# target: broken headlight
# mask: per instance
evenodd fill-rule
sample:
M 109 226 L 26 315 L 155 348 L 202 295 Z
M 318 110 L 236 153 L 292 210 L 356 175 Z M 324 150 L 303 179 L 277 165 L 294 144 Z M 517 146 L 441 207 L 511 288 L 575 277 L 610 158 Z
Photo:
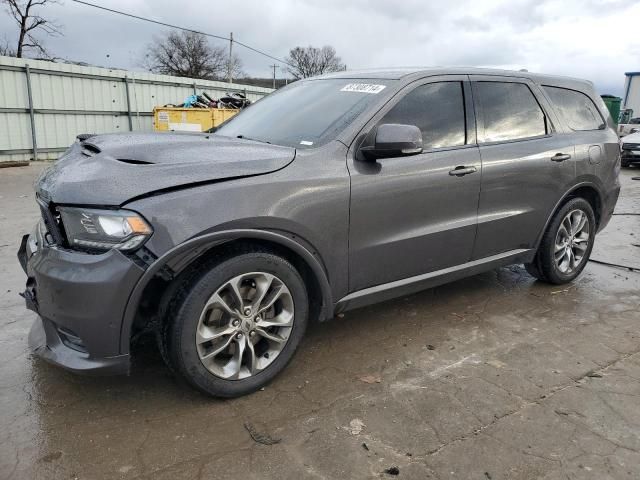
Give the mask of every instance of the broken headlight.
M 79 208 L 58 207 L 69 245 L 73 248 L 79 249 L 105 251 L 111 249 L 126 251 L 133 250 L 141 246 L 152 233 L 152 229 L 142 217 L 133 211 L 123 210 L 103 210 Z

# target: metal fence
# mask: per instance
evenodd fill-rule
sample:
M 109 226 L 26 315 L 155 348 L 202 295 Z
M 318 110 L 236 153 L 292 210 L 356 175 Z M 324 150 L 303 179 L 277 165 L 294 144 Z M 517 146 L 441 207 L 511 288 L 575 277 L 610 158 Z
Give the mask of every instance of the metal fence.
M 270 93 L 271 89 L 252 86 L 94 67 L 89 67 L 7 57 L 0 56 L 0 161 L 14 161 L 54 159 L 71 144 L 78 133 L 103 133 L 125 131 L 148 131 L 153 129 L 153 107 L 182 102 L 187 96 L 204 91 L 214 98 L 222 96 L 227 92 L 241 92 L 254 101 Z
M 633 117 L 636 117 L 640 115 L 640 72 L 627 72 L 625 75 L 625 83 L 623 103 L 622 107 L 626 109 L 633 109 Z

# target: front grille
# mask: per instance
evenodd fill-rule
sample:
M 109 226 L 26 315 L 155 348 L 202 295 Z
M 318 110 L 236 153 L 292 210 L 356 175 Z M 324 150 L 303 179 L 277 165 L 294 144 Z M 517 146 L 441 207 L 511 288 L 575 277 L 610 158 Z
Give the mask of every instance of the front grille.
M 640 150 L 640 144 L 638 143 L 623 143 L 622 149 L 625 150 Z
M 41 211 L 41 214 L 47 230 L 50 234 L 53 239 L 53 243 L 57 245 L 63 245 L 64 239 L 61 228 L 59 219 L 57 219 L 52 210 L 50 206 L 40 198 L 38 196 L 37 201 Z

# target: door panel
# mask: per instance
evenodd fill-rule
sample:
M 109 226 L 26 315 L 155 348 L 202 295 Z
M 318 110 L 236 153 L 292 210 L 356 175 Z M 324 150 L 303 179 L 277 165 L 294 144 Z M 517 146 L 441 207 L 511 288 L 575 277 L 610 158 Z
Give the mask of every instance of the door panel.
M 396 95 L 393 101 L 374 117 L 362 133 L 362 142 L 356 141 L 349 153 L 348 164 L 351 177 L 351 190 L 349 264 L 350 268 L 350 291 L 354 291 L 464 263 L 470 260 L 476 231 L 477 209 L 481 175 L 481 163 L 478 149 L 475 143 L 475 120 L 470 86 L 466 75 L 436 77 L 409 85 Z M 366 144 L 371 134 L 375 134 L 375 126 L 384 123 L 405 123 L 418 126 L 422 132 L 425 151 L 418 155 L 381 159 L 377 161 L 364 161 L 358 154 L 358 147 Z M 457 176 L 449 173 L 457 167 L 468 167 L 475 172 Z
M 384 159 L 372 164 L 354 161 L 350 169 L 352 186 L 350 225 L 350 285 L 352 291 L 417 275 L 464 263 L 470 260 L 476 232 L 477 208 L 480 185 L 480 159 L 477 146 L 446 151 L 434 152 L 408 157 Z M 458 166 L 472 166 L 478 169 L 476 173 L 458 177 L 448 173 Z
M 560 123 L 540 91 L 532 82 L 510 78 L 471 76 L 478 120 L 479 146 L 483 169 L 482 186 L 479 199 L 477 236 L 473 254 L 474 260 L 511 250 L 525 248 L 533 248 L 553 208 L 575 180 L 576 166 L 576 154 L 573 135 L 553 126 Z M 483 82 L 526 86 L 529 99 L 534 98 L 540 114 L 532 113 L 530 103 L 523 106 L 524 113 L 492 124 L 502 126 L 505 142 L 483 143 L 485 122 L 492 123 L 490 118 L 485 119 L 485 111 L 491 110 L 493 116 L 497 115 L 496 104 L 502 100 L 500 96 L 483 95 L 476 82 Z M 538 129 L 520 125 L 533 118 L 538 122 L 546 121 L 546 133 L 543 127 L 540 136 L 533 138 L 520 138 L 509 140 L 509 130 L 515 137 L 521 132 L 538 133 Z M 523 90 L 519 86 L 519 93 L 504 101 L 505 109 L 514 108 L 515 103 L 526 103 L 521 94 Z
M 510 250 L 524 248 L 533 248 L 550 213 L 563 194 L 569 189 L 575 178 L 575 155 L 572 137 L 568 134 L 558 134 L 551 137 L 503 144 L 480 146 L 483 168 L 482 189 L 480 195 L 477 238 L 472 259 L 478 259 Z M 550 160 L 558 152 L 569 153 L 573 158 L 560 162 Z

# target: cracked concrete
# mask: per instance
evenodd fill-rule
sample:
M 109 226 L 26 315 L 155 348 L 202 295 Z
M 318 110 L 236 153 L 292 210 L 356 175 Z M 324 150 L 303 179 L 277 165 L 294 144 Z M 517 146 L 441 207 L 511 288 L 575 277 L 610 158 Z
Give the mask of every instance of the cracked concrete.
M 534 282 L 519 265 L 503 268 L 407 297 L 354 311 L 325 324 L 313 325 L 289 368 L 264 390 L 243 398 L 225 401 L 207 399 L 170 376 L 152 342 L 143 339 L 138 347 L 131 377 L 80 378 L 45 364 L 30 354 L 25 341 L 33 317 L 17 294 L 25 281 L 15 256 L 20 236 L 30 230 L 38 215 L 30 185 L 43 165 L 36 164 L 23 168 L 3 169 L 0 179 L 0 304 L 4 314 L 0 320 L 0 479 L 195 479 L 276 478 L 280 479 L 393 478 L 383 471 L 398 466 L 400 479 L 640 479 L 640 273 L 590 263 L 582 276 L 571 285 L 560 287 Z M 618 214 L 597 240 L 593 257 L 612 263 L 640 264 L 640 216 Z M 631 181 L 633 170 L 622 170 L 623 193 L 616 212 L 640 213 L 640 182 Z M 245 424 L 256 434 L 281 441 L 270 446 L 254 442 Z M 380 377 L 380 383 L 360 381 L 365 376 Z

